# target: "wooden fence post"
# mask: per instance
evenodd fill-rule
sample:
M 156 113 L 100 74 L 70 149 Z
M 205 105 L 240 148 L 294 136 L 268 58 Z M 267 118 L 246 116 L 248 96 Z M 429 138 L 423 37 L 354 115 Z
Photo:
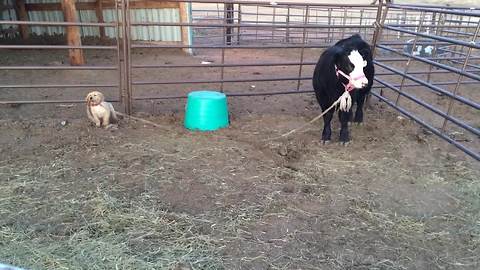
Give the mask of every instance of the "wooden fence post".
M 78 22 L 77 10 L 75 4 L 76 0 L 62 0 L 61 4 L 64 16 L 65 21 L 70 22 Z M 69 46 L 80 46 L 82 45 L 81 41 L 80 26 L 66 26 L 67 34 L 67 42 Z M 77 65 L 81 65 L 85 64 L 85 61 L 82 49 L 69 49 L 69 54 L 70 64 L 75 66 Z
M 24 21 L 28 21 L 28 16 L 25 5 L 25 0 L 19 0 L 15 1 L 15 11 L 17 16 L 17 20 Z M 28 25 L 19 25 L 19 28 L 22 39 L 28 39 L 29 35 L 29 32 Z
M 97 0 L 96 3 L 96 13 L 97 21 L 100 23 L 104 23 L 103 11 L 103 7 L 102 0 Z M 100 36 L 103 40 L 106 36 L 105 31 L 105 27 L 101 26 L 99 28 Z
M 184 2 L 180 2 L 179 5 L 180 22 L 183 23 L 191 23 L 190 19 L 189 18 L 189 9 L 191 4 Z M 185 45 L 191 45 L 191 37 L 190 32 L 193 29 L 189 26 L 181 26 L 181 34 L 182 44 Z M 192 54 L 192 49 L 190 48 L 184 48 L 183 51 L 189 54 Z

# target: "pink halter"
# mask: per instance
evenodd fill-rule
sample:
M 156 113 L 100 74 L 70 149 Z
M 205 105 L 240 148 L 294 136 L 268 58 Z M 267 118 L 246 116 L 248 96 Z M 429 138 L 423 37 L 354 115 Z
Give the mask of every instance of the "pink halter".
M 345 91 L 349 92 L 355 89 L 355 86 L 353 85 L 353 81 L 364 78 L 366 78 L 365 75 L 362 75 L 352 78 L 346 74 L 342 71 L 335 65 L 336 76 L 339 77 L 339 74 L 346 78 L 349 81 L 348 84 L 343 84 L 345 88 Z

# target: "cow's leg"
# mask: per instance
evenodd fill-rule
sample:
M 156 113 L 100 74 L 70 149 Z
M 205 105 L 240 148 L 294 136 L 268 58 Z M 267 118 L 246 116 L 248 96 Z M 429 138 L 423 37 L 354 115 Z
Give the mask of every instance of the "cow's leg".
M 324 122 L 324 126 L 322 134 L 322 140 L 324 144 L 328 143 L 331 139 L 331 121 L 333 117 L 334 111 L 334 109 L 332 109 L 326 113 L 323 117 Z M 322 112 L 329 108 L 331 106 L 331 102 L 330 105 L 326 98 L 322 99 L 319 99 L 319 103 L 321 108 L 322 108 Z
M 352 121 L 358 124 L 359 124 L 363 122 L 363 106 L 365 102 L 366 96 L 366 94 L 364 93 L 358 93 L 356 102 L 357 104 L 354 120 Z
M 329 110 L 323 117 L 324 121 L 324 126 L 322 134 L 322 140 L 324 144 L 328 143 L 331 139 L 331 121 L 333 117 L 334 112 L 333 110 Z
M 351 110 L 347 112 L 341 111 L 339 111 L 339 119 L 341 124 L 340 135 L 340 143 L 344 144 L 348 143 L 350 139 L 349 137 L 348 122 L 351 116 L 352 112 Z

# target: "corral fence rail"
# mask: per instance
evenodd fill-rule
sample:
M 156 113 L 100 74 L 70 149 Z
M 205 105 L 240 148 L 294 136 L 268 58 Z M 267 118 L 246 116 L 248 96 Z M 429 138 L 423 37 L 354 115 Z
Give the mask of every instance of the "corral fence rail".
M 375 56 L 376 74 L 372 97 L 384 102 L 475 159 L 480 161 L 479 146 L 480 130 L 478 120 L 480 105 L 479 89 L 470 87 L 480 82 L 480 44 L 478 40 L 480 24 L 480 11 L 474 8 L 416 5 L 385 4 L 382 0 L 377 5 L 243 1 L 205 0 L 172 0 L 168 3 L 182 3 L 186 9 L 180 12 L 181 21 L 162 21 L 132 17 L 132 11 L 139 1 L 120 0 L 105 4 L 115 13 L 113 20 L 106 22 L 72 22 L 28 21 L 1 18 L 0 28 L 28 26 L 87 27 L 109 29 L 109 33 L 114 33 L 114 45 L 38 45 L 0 44 L 0 50 L 108 50 L 116 52 L 115 65 L 51 66 L 0 66 L 0 71 L 47 70 L 69 70 L 116 71 L 118 75 L 117 81 L 113 83 L 71 84 L 5 84 L 0 82 L 0 91 L 13 91 L 20 88 L 40 88 L 117 89 L 118 95 L 110 100 L 123 104 L 126 113 L 132 113 L 134 102 L 184 98 L 188 92 L 186 85 L 213 85 L 230 96 L 251 96 L 311 93 L 311 72 L 306 72 L 315 65 L 316 59 L 308 58 L 307 51 L 329 47 L 339 39 L 358 33 L 371 43 Z M 220 60 L 216 62 L 196 64 L 140 63 L 136 61 L 137 50 L 180 49 L 194 55 L 206 50 L 216 50 Z M 298 52 L 297 60 L 236 62 L 229 61 L 229 52 L 264 50 L 268 49 Z M 182 79 L 168 80 L 136 76 L 146 70 L 160 70 L 164 69 L 216 70 L 209 79 Z M 180 29 L 183 37 L 190 42 L 161 43 L 132 40 L 132 29 L 144 29 L 148 32 L 160 29 Z M 288 67 L 297 69 L 288 76 L 279 75 L 259 77 L 228 78 L 229 69 L 250 68 L 254 67 Z M 265 87 L 247 91 L 229 86 L 240 83 L 246 84 L 279 81 L 289 82 L 284 89 L 275 90 Z M 43 99 L 39 100 L 0 100 L 0 104 L 80 103 L 84 100 Z M 180 90 L 175 94 L 167 94 L 157 91 L 148 95 L 142 94 L 141 87 L 176 85 Z

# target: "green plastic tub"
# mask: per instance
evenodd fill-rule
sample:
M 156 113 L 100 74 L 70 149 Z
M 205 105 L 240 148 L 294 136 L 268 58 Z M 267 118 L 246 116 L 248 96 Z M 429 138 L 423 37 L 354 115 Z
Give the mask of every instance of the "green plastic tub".
M 213 131 L 218 129 L 227 127 L 229 124 L 228 108 L 226 95 L 216 91 L 194 91 L 188 94 L 184 123 L 185 127 L 190 130 L 209 131 Z

